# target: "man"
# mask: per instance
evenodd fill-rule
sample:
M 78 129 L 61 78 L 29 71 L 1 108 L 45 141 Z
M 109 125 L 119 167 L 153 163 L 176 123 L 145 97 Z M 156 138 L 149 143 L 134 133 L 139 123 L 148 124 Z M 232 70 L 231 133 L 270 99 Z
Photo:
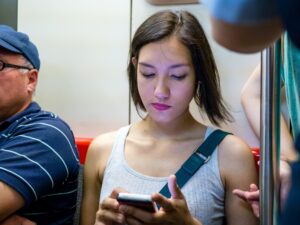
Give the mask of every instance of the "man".
M 208 9 L 211 18 L 212 32 L 213 38 L 222 46 L 233 51 L 245 53 L 251 53 L 260 51 L 269 46 L 280 37 L 284 30 L 286 30 L 294 44 L 300 49 L 300 30 L 299 26 L 300 14 L 300 1 L 296 0 L 220 0 L 147 0 L 149 3 L 157 5 L 181 4 L 200 3 L 204 4 Z
M 300 128 L 299 111 L 300 81 L 300 29 L 299 25 L 300 15 L 299 11 L 300 7 L 300 0 L 269 0 L 265 1 L 255 0 L 203 0 L 203 2 L 208 8 L 210 13 L 212 25 L 212 33 L 215 40 L 224 47 L 234 51 L 248 53 L 260 51 L 269 46 L 276 40 L 286 31 L 284 39 L 285 44 L 284 57 L 285 65 L 283 66 L 285 71 L 284 78 L 286 92 L 286 96 L 294 134 L 298 144 L 295 144 L 295 155 L 299 154 L 300 150 L 299 142 L 300 136 L 299 130 Z M 282 224 L 298 224 L 300 209 L 300 183 L 298 182 L 300 178 L 300 159 L 296 157 L 291 169 L 292 169 L 291 191 L 289 192 L 285 210 L 282 215 L 281 219 Z M 247 199 L 258 214 L 258 192 L 257 187 L 250 187 L 250 192 L 235 192 L 241 197 Z M 282 166 L 280 170 L 282 175 Z
M 246 53 L 259 51 L 269 46 L 280 37 L 284 30 L 286 31 L 284 39 L 285 44 L 284 57 L 285 64 L 284 67 L 285 72 L 284 79 L 287 95 L 286 94 L 292 124 L 293 132 L 297 141 L 295 145 L 296 155 L 300 152 L 299 140 L 300 140 L 299 100 L 300 92 L 300 51 L 300 30 L 299 25 L 300 15 L 299 11 L 300 7 L 300 1 L 296 0 L 275 0 L 261 1 L 257 0 L 253 1 L 243 0 L 204 0 L 203 2 L 207 5 L 211 13 L 212 31 L 214 38 L 218 43 L 231 50 Z M 297 157 L 292 166 L 291 188 L 281 218 L 281 224 L 298 224 L 300 209 L 300 181 L 300 159 Z M 258 215 L 258 188 L 251 186 L 249 192 L 234 192 L 239 196 L 248 200 L 251 204 L 256 215 Z M 228 9 L 231 9 L 231 13 L 228 13 Z M 281 175 L 283 166 L 281 166 Z
M 261 77 L 260 65 L 258 65 L 243 87 L 241 95 L 241 103 L 247 118 L 255 134 L 259 137 L 260 135 L 260 111 Z M 280 170 L 281 182 L 280 186 L 281 198 L 281 205 L 284 209 L 286 199 L 289 189 L 291 183 L 290 178 L 291 169 L 289 163 L 296 161 L 298 156 L 294 148 L 293 137 L 285 120 L 282 114 L 280 117 Z M 251 203 L 255 215 L 259 216 L 259 209 L 258 204 L 259 192 L 258 187 L 254 185 L 250 185 L 250 191 L 234 190 L 234 193 Z M 299 108 L 300 104 L 288 104 L 289 114 L 291 120 L 293 135 L 296 136 L 299 130 L 297 126 L 299 120 L 296 108 Z M 294 69 L 293 67 L 288 70 L 281 65 L 281 72 L 283 84 L 282 88 L 286 92 L 282 97 L 289 97 L 293 92 L 290 87 L 284 88 L 287 81 L 287 78 L 291 78 L 294 73 L 289 72 Z M 292 50 L 284 48 L 285 50 L 282 57 L 277 57 L 287 59 Z M 284 43 L 284 47 L 286 47 L 288 43 Z M 288 41 L 287 36 L 284 40 Z M 299 96 L 294 96 L 295 98 L 299 98 Z M 292 64 L 288 65 L 292 67 Z
M 31 100 L 37 85 L 40 63 L 38 51 L 35 45 L 31 42 L 26 34 L 16 31 L 10 27 L 0 24 L 0 203 L 0 224 L 23 224 L 10 221 L 21 221 L 27 219 L 36 223 L 44 225 L 51 224 L 72 224 L 73 215 L 75 211 L 77 191 L 77 179 L 79 168 L 79 162 L 73 134 L 68 125 L 54 114 L 42 110 L 38 104 Z
M 210 12 L 212 27 L 212 33 L 215 40 L 221 45 L 231 50 L 239 52 L 250 53 L 260 51 L 269 46 L 276 40 L 279 39 L 284 30 L 286 30 L 292 41 L 300 49 L 300 31 L 299 24 L 300 16 L 299 12 L 300 6 L 300 1 L 296 0 L 267 0 L 263 1 L 259 0 L 202 0 L 203 4 L 207 6 Z

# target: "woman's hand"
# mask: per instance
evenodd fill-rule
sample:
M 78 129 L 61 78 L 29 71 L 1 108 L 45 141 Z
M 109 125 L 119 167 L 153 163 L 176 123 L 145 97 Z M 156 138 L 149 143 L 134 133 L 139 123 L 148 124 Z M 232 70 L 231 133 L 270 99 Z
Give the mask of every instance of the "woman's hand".
M 169 190 L 171 194 L 171 198 L 169 199 L 158 193 L 152 194 L 152 200 L 161 206 L 158 212 L 154 213 L 150 213 L 137 208 L 123 205 L 119 207 L 120 212 L 124 213 L 126 219 L 126 223 L 130 225 L 149 224 L 169 224 L 180 225 L 187 224 L 192 225 L 194 224 L 201 225 L 190 213 L 184 196 L 181 191 L 177 185 L 176 181 L 176 177 L 173 175 L 169 177 L 168 184 Z
M 110 225 L 121 224 L 125 224 L 125 218 L 123 214 L 119 212 L 119 204 L 117 200 L 116 200 L 118 193 L 123 192 L 127 192 L 122 189 L 118 188 L 114 189 L 110 195 L 110 196 L 105 199 L 100 203 L 99 208 L 96 214 L 96 218 L 95 225 Z

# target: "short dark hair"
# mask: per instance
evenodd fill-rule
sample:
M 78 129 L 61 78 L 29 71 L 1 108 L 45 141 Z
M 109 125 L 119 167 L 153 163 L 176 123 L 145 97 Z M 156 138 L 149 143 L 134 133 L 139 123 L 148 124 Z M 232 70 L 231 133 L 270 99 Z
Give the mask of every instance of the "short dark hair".
M 195 82 L 194 99 L 200 111 L 204 109 L 209 119 L 213 124 L 218 125 L 222 122 L 231 121 L 232 118 L 221 95 L 219 76 L 215 61 L 209 44 L 202 27 L 196 17 L 186 11 L 177 11 L 175 12 L 169 10 L 165 11 L 161 11 L 154 14 L 147 19 L 139 26 L 134 35 L 131 44 L 129 54 L 129 60 L 127 70 L 131 95 L 136 108 L 145 111 L 145 107 L 138 92 L 137 83 L 137 70 L 131 59 L 135 57 L 138 61 L 140 49 L 145 45 L 149 43 L 158 41 L 172 35 L 176 36 L 190 51 L 195 72 L 196 77 Z

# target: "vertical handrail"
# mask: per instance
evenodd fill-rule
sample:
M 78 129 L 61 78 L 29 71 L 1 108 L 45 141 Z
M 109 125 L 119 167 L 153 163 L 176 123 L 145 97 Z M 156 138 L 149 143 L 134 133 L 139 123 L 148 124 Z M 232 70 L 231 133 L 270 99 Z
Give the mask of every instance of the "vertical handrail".
M 263 54 L 262 52 L 261 65 L 261 98 L 260 143 L 260 180 L 260 225 L 274 225 L 278 224 L 279 200 L 279 186 L 278 171 L 279 155 L 280 125 L 279 120 L 280 116 L 280 79 L 279 70 L 276 71 L 275 58 L 275 47 L 273 46 L 265 50 L 266 58 L 266 62 L 263 64 Z

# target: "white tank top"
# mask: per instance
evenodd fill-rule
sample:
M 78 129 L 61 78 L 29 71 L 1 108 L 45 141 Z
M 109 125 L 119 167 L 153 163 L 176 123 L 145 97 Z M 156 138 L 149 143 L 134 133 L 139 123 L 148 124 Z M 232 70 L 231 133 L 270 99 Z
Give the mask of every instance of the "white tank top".
M 203 225 L 222 225 L 224 218 L 224 188 L 220 176 L 218 161 L 218 149 L 215 149 L 209 161 L 200 168 L 188 181 L 183 187 L 182 191 L 185 196 L 191 214 L 201 221 Z M 100 202 L 109 195 L 114 188 L 121 187 L 133 193 L 147 194 L 151 194 L 155 192 L 159 192 L 167 182 L 168 177 L 153 177 L 141 174 L 130 167 L 125 160 L 124 153 L 125 140 L 128 134 L 130 126 L 123 127 L 118 131 L 116 139 L 114 143 L 112 151 L 105 169 L 100 196 Z M 213 130 L 212 128 L 208 128 L 205 135 L 205 139 Z

